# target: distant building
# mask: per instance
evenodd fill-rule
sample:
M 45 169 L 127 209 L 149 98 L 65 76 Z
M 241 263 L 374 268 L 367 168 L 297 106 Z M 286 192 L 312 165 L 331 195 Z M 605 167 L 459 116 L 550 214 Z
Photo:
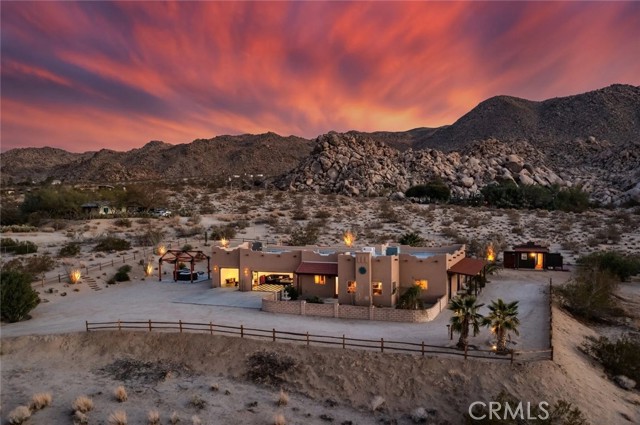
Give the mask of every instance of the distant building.
M 125 207 L 120 208 L 113 206 L 107 202 L 91 202 L 80 205 L 83 213 L 84 213 L 90 216 L 106 215 L 110 215 L 127 212 L 127 208 Z
M 545 270 L 548 269 L 563 269 L 563 258 L 561 254 L 549 252 L 548 247 L 536 244 L 531 241 L 523 245 L 514 246 L 512 251 L 504 251 L 504 268 L 518 269 L 520 268 L 527 269 Z

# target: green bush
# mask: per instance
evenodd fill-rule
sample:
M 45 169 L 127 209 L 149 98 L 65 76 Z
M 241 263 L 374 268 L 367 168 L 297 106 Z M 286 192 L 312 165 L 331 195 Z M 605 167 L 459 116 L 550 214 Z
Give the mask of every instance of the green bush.
M 297 300 L 299 296 L 299 293 L 297 289 L 292 285 L 287 285 L 286 287 L 285 285 L 284 291 L 291 300 Z
M 9 261 L 3 265 L 3 270 L 9 271 L 10 270 L 20 272 L 28 276 L 29 280 L 31 281 L 35 280 L 37 276 L 51 270 L 55 267 L 55 261 L 48 255 L 43 255 L 41 256 L 33 256 L 25 259 L 15 258 Z
M 127 272 L 119 271 L 114 275 L 114 280 L 117 282 L 121 282 L 130 281 L 130 277 L 128 273 Z
M 639 388 L 640 382 L 640 339 L 638 336 L 625 335 L 614 341 L 612 341 L 605 337 L 596 338 L 592 337 L 587 337 L 587 342 L 582 346 L 584 350 L 598 360 L 603 366 L 608 373 L 614 376 L 623 375 L 636 381 L 636 388 Z
M 582 212 L 586 210 L 590 207 L 588 194 L 578 187 L 570 188 L 561 188 L 558 186 L 547 187 L 538 185 L 518 185 L 511 180 L 503 180 L 503 181 L 485 186 L 481 190 L 482 201 L 487 205 L 499 208 L 540 209 L 555 210 L 561 210 L 567 212 Z
M 72 242 L 68 243 L 60 249 L 59 253 L 59 257 L 73 257 L 79 254 L 81 249 L 79 243 L 75 242 Z
M 560 296 L 563 306 L 572 313 L 590 320 L 603 318 L 604 316 L 613 313 L 617 305 L 614 295 L 617 284 L 617 280 L 610 272 L 603 270 L 594 270 L 583 268 L 578 270 L 577 274 L 570 282 L 563 286 L 555 289 Z
M 404 234 L 398 239 L 398 243 L 405 245 L 416 247 L 420 246 L 424 246 L 425 241 L 422 237 L 418 232 L 409 232 Z
M 583 256 L 577 259 L 576 263 L 582 267 L 587 267 L 593 269 L 606 270 L 618 277 L 621 281 L 625 281 L 632 276 L 640 273 L 640 258 L 635 256 L 627 255 L 614 251 L 607 251 L 603 252 L 597 252 Z
M 440 180 L 433 180 L 428 183 L 411 187 L 405 192 L 405 196 L 412 198 L 417 198 L 421 200 L 438 201 L 446 202 L 450 199 L 451 195 L 450 189 L 445 183 Z
M 317 296 L 312 296 L 314 297 L 310 297 L 306 298 L 306 302 L 308 303 L 319 304 L 324 304 L 324 301 L 320 298 Z
M 94 251 L 120 251 L 127 250 L 131 248 L 131 244 L 126 240 L 112 236 L 108 236 L 103 239 L 94 247 Z
M 10 238 L 2 238 L 0 241 L 0 246 L 2 246 L 2 251 L 6 253 L 12 253 L 17 255 L 21 255 L 33 253 L 37 252 L 38 246 L 34 243 L 30 241 L 20 241 L 14 240 Z
M 1 270 L 0 275 L 1 309 L 1 315 L 2 319 L 12 322 L 17 322 L 29 317 L 28 313 L 38 305 L 40 300 L 36 291 L 32 289 L 30 277 L 26 274 L 15 270 Z

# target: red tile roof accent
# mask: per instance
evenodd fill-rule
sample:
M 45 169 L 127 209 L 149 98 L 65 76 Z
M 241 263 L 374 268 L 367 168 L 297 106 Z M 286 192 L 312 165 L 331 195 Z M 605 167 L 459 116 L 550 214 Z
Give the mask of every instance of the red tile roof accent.
M 338 263 L 318 262 L 302 262 L 295 271 L 295 273 L 300 274 L 325 275 L 329 275 L 338 276 Z
M 481 272 L 486 263 L 483 259 L 467 258 L 463 258 L 458 262 L 448 269 L 448 272 L 453 273 L 470 276 L 474 276 Z

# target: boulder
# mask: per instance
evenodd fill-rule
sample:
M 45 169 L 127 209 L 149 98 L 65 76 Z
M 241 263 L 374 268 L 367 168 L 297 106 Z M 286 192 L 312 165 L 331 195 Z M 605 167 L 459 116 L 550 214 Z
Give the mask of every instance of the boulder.
M 614 381 L 615 381 L 617 385 L 624 389 L 629 391 L 634 389 L 636 385 L 636 381 L 623 375 L 619 375 L 614 377 Z

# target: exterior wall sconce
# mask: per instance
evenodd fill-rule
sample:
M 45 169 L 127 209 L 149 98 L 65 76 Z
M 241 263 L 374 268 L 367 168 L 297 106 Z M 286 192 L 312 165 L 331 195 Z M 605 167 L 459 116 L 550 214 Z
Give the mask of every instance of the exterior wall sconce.
M 249 274 L 249 269 L 245 267 L 243 271 L 245 276 L 248 276 Z
M 214 265 L 213 270 L 214 272 L 218 272 L 218 266 L 216 265 Z

